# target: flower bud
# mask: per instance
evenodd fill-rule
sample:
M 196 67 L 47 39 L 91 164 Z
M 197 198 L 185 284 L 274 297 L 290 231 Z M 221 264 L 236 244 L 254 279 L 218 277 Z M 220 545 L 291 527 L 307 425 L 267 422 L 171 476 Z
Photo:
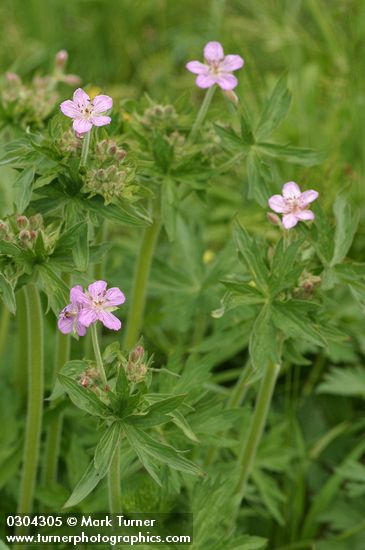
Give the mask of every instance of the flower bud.
M 27 217 L 22 215 L 18 215 L 16 218 L 16 222 L 18 227 L 21 228 L 26 228 L 28 225 L 28 219 Z
M 55 57 L 55 67 L 62 70 L 65 66 L 67 62 L 68 58 L 68 53 L 67 51 L 63 49 L 58 52 Z
M 10 71 L 5 73 L 5 77 L 8 82 L 11 83 L 17 84 L 21 84 L 21 80 L 19 76 L 15 73 Z
M 117 151 L 117 147 L 116 144 L 112 144 L 112 146 L 111 144 L 108 150 L 108 154 L 111 155 L 115 155 Z
M 280 218 L 276 214 L 269 212 L 268 211 L 267 216 L 268 221 L 274 225 L 281 226 L 281 222 Z
M 35 230 L 41 228 L 43 225 L 43 218 L 40 212 L 29 217 L 29 224 L 31 229 Z
M 139 359 L 143 357 L 144 353 L 144 349 L 142 345 L 137 345 L 132 351 L 130 355 L 130 359 L 134 362 L 138 361 Z
M 31 239 L 31 235 L 29 231 L 27 230 L 21 230 L 19 234 L 19 238 L 23 243 L 27 242 Z
M 30 233 L 30 238 L 33 242 L 37 237 L 38 233 L 38 230 L 34 231 L 35 230 L 31 230 Z
M 126 154 L 127 154 L 125 150 L 121 149 L 119 149 L 117 153 L 116 157 L 118 161 L 122 161 L 126 156 Z
M 225 90 L 224 92 L 228 100 L 237 106 L 239 103 L 239 99 L 235 92 L 232 90 Z
M 90 378 L 85 374 L 83 374 L 79 382 L 81 386 L 85 387 L 89 387 L 90 383 Z

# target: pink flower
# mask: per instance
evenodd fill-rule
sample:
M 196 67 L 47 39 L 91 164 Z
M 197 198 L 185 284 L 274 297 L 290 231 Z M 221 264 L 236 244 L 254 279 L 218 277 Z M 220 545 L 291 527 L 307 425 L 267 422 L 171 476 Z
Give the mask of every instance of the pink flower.
M 89 132 L 93 126 L 101 126 L 109 124 L 111 122 L 111 118 L 102 114 L 111 109 L 113 104 L 112 98 L 106 95 L 98 95 L 92 101 L 90 98 L 80 87 L 73 93 L 73 100 L 67 100 L 61 103 L 60 108 L 63 114 L 73 119 L 73 127 L 76 132 L 80 134 Z
M 230 55 L 224 56 L 223 46 L 218 42 L 208 42 L 204 49 L 205 64 L 198 61 L 192 61 L 186 64 L 186 68 L 191 72 L 198 75 L 196 79 L 196 84 L 201 88 L 208 88 L 216 84 L 224 90 L 231 90 L 237 86 L 238 82 L 232 72 L 241 68 L 244 64 L 244 60 L 238 55 Z
M 318 198 L 318 192 L 314 190 L 309 190 L 302 193 L 298 185 L 294 182 L 289 182 L 284 184 L 282 191 L 282 195 L 273 195 L 268 201 L 269 206 L 274 212 L 283 214 L 282 223 L 285 229 L 289 229 L 295 226 L 299 221 L 312 220 L 315 218 L 314 213 L 308 209 L 309 204 Z
M 125 297 L 119 288 L 114 287 L 107 290 L 107 283 L 104 281 L 96 281 L 88 286 L 88 290 L 83 292 L 81 287 L 77 287 L 78 289 L 75 294 L 75 298 L 81 307 L 79 315 L 79 320 L 81 324 L 87 327 L 99 320 L 108 328 L 112 330 L 120 330 L 121 326 L 120 320 L 110 312 L 125 302 Z
M 81 306 L 77 300 L 77 296 L 80 291 L 82 292 L 82 286 L 76 286 L 70 289 L 70 302 L 60 313 L 58 323 L 58 328 L 63 334 L 76 333 L 80 336 L 84 336 L 86 333 L 86 327 L 81 323 L 79 319 L 79 315 L 81 310 Z

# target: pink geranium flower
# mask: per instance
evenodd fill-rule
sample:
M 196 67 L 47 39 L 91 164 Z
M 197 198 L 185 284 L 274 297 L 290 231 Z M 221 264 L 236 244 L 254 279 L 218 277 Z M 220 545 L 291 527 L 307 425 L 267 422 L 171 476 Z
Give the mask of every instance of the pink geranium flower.
M 84 292 L 80 286 L 75 294 L 77 302 L 81 307 L 79 315 L 79 320 L 81 324 L 87 327 L 99 320 L 108 328 L 112 330 L 120 330 L 121 326 L 120 320 L 110 312 L 116 309 L 116 306 L 123 304 L 125 301 L 125 296 L 119 288 L 114 287 L 107 290 L 107 283 L 104 281 L 96 281 L 88 286 L 88 290 Z
M 68 334 L 73 332 L 78 334 L 80 336 L 84 336 L 86 333 L 86 328 L 80 321 L 79 317 L 82 305 L 78 303 L 77 297 L 79 292 L 83 290 L 81 286 L 76 286 L 70 289 L 70 302 L 61 312 L 59 316 L 58 325 L 59 330 L 64 334 Z
M 298 185 L 294 182 L 289 182 L 284 184 L 282 191 L 282 195 L 273 195 L 268 201 L 269 206 L 274 212 L 283 214 L 282 223 L 285 229 L 289 229 L 295 226 L 300 221 L 313 220 L 315 216 L 313 212 L 308 209 L 309 204 L 316 200 L 318 197 L 318 192 L 314 190 L 309 190 L 302 193 Z
M 205 63 L 194 61 L 187 63 L 186 68 L 191 72 L 198 75 L 196 79 L 196 84 L 201 88 L 208 88 L 216 84 L 224 90 L 232 90 L 237 86 L 238 82 L 232 72 L 241 68 L 244 64 L 244 60 L 238 55 L 224 55 L 223 46 L 218 42 L 208 42 L 204 49 L 204 55 Z
M 111 109 L 113 104 L 112 98 L 106 95 L 96 95 L 92 101 L 83 89 L 79 88 L 73 93 L 73 100 L 67 100 L 61 103 L 60 108 L 63 114 L 73 119 L 73 129 L 79 134 L 87 133 L 91 130 L 92 126 L 101 126 L 109 124 L 111 120 L 110 116 L 105 116 L 105 112 Z

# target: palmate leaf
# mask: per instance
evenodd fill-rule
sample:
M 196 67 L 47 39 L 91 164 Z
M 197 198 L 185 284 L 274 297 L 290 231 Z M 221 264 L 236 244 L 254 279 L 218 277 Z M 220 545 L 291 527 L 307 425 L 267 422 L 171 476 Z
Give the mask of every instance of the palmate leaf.
M 238 249 L 239 256 L 243 261 L 247 269 L 251 274 L 254 281 L 259 289 L 265 293 L 267 289 L 268 269 L 263 256 L 263 247 L 259 245 L 254 238 L 250 236 L 244 228 L 236 221 L 234 227 L 234 240 Z
M 32 186 L 34 179 L 35 172 L 35 168 L 32 166 L 23 171 L 18 178 L 15 183 L 15 188 L 17 193 L 16 198 L 17 210 L 20 214 L 24 212 L 30 202 L 32 193 Z
M 267 207 L 268 199 L 271 194 L 266 183 L 269 179 L 270 175 L 267 167 L 257 154 L 252 150 L 247 157 L 247 167 L 248 189 L 248 199 L 254 199 L 261 207 Z
M 255 147 L 258 152 L 264 155 L 286 161 L 292 163 L 307 166 L 318 164 L 323 160 L 323 154 L 311 149 L 303 148 L 280 144 L 259 142 Z
M 119 422 L 113 422 L 104 432 L 95 450 L 94 459 L 94 466 L 97 472 L 102 476 L 106 474 L 109 469 L 114 453 L 117 449 L 119 444 L 121 433 L 121 426 Z
M 75 379 L 80 377 L 86 370 L 90 365 L 86 361 L 80 360 L 72 360 L 67 362 L 62 366 L 61 374 L 68 376 L 75 380 Z M 51 394 L 48 398 L 49 401 L 55 400 L 65 394 L 65 389 L 62 385 L 58 379 L 56 379 L 54 387 Z
M 357 230 L 359 219 L 359 212 L 353 213 L 349 204 L 344 196 L 338 196 L 334 205 L 334 212 L 336 220 L 336 227 L 334 241 L 334 250 L 330 265 L 333 266 L 343 261 L 347 254 L 350 248 Z
M 64 505 L 64 508 L 75 506 L 87 497 L 91 492 L 98 484 L 104 476 L 95 469 L 93 460 L 91 461 L 87 469 L 77 485 L 76 486 L 71 495 Z
M 274 297 L 283 290 L 294 285 L 303 269 L 301 266 L 294 267 L 297 254 L 305 239 L 299 239 L 290 244 L 286 249 L 282 238 L 276 246 L 272 262 L 269 284 L 270 294 Z
M 38 271 L 42 285 L 48 301 L 48 309 L 51 308 L 55 314 L 57 316 L 69 301 L 69 288 L 67 285 L 58 274 L 50 262 L 41 264 L 38 268 Z
M 286 498 L 280 489 L 276 480 L 271 476 L 256 468 L 252 473 L 252 478 L 265 505 L 274 519 L 281 525 L 284 525 L 284 519 L 281 512 L 282 505 Z
M 273 131 L 284 119 L 289 109 L 291 101 L 291 95 L 287 87 L 287 79 L 285 74 L 278 81 L 273 90 L 271 95 L 267 101 L 262 112 L 260 119 L 255 131 L 255 136 L 257 141 L 265 140 L 270 136 Z
M 77 407 L 94 416 L 97 416 L 102 418 L 106 418 L 111 415 L 111 411 L 103 402 L 99 400 L 95 393 L 89 389 L 83 387 L 71 378 L 59 373 L 58 378 L 71 400 Z
M 359 397 L 365 398 L 365 369 L 361 366 L 356 366 L 352 367 L 335 367 L 325 374 L 324 379 L 317 388 L 317 393 Z
M 278 332 L 272 320 L 272 311 L 269 305 L 262 308 L 256 320 L 251 333 L 249 347 L 250 356 L 253 368 L 263 370 L 270 363 L 278 363 L 279 361 L 277 336 Z
M 286 336 L 296 338 L 301 338 L 316 345 L 322 346 L 326 346 L 327 344 L 326 340 L 315 327 L 304 310 L 299 309 L 301 303 L 299 301 L 291 300 L 284 303 L 275 303 L 272 308 L 272 318 L 277 328 L 281 330 Z
M 130 426 L 123 422 L 123 428 L 127 438 L 131 446 L 136 452 L 138 456 L 142 455 L 146 455 L 156 461 L 163 463 L 176 470 L 193 475 L 203 475 L 201 469 L 192 462 L 181 455 L 181 453 L 169 445 L 162 444 L 157 440 L 153 438 L 144 431 L 138 428 Z
M 5 278 L 3 274 L 0 273 L 0 295 L 4 303 L 4 304 L 11 313 L 14 314 L 16 313 L 16 302 L 15 297 L 14 290 L 12 286 L 9 281 Z

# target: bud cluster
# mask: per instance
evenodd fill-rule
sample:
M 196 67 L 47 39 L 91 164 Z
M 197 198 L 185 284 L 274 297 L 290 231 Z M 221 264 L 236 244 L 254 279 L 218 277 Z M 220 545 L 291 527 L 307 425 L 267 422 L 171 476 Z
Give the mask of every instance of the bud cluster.
M 105 168 L 98 168 L 90 169 L 85 176 L 84 184 L 82 191 L 91 195 L 92 196 L 99 194 L 104 198 L 105 204 L 109 204 L 115 199 L 132 198 L 135 186 L 129 185 L 133 177 L 133 172 L 128 166 L 124 169 L 119 169 L 114 164 Z
M 172 105 L 155 105 L 145 110 L 140 120 L 141 124 L 149 130 L 157 130 L 163 133 L 169 133 L 175 130 L 177 126 L 178 122 L 178 116 L 175 109 Z
M 95 156 L 101 163 L 114 161 L 115 162 L 122 162 L 125 158 L 127 153 L 124 149 L 117 144 L 114 140 L 109 139 L 105 139 L 97 143 L 95 151 Z
M 10 217 L 5 221 L 0 219 L 0 239 L 15 243 L 26 248 L 32 248 L 37 238 L 39 231 L 42 231 L 43 227 L 43 218 L 41 214 L 36 214 L 29 217 L 29 218 L 23 215 L 19 215 Z
M 305 299 L 310 299 L 314 294 L 317 288 L 318 288 L 322 281 L 321 277 L 305 271 L 301 276 L 298 287 L 294 289 L 293 294 L 296 298 Z
M 133 383 L 139 383 L 145 380 L 148 373 L 149 367 L 149 363 L 147 359 L 145 351 L 142 345 L 138 345 L 130 352 L 127 363 L 125 367 L 126 375 L 128 380 Z
M 56 141 L 56 147 L 59 152 L 66 155 L 71 154 L 79 154 L 82 147 L 82 141 L 75 133 L 72 129 L 68 129 L 68 130 L 62 133 L 60 137 Z

